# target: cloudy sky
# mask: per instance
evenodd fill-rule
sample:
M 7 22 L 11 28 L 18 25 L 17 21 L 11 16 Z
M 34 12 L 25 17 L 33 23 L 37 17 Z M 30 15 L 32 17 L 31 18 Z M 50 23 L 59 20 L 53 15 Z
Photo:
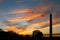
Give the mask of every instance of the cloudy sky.
M 49 14 L 52 13 L 53 17 L 53 34 L 57 34 L 58 33 L 59 35 L 60 31 L 60 0 L 0 0 L 0 28 L 6 30 L 13 31 L 20 34 L 27 34 L 28 32 L 28 34 L 32 32 L 33 30 L 37 30 L 37 29 L 41 31 L 46 34 L 49 34 L 49 21 L 50 23 L 49 16 L 50 18 Z M 17 31 L 16 32 L 16 30 L 17 30 Z

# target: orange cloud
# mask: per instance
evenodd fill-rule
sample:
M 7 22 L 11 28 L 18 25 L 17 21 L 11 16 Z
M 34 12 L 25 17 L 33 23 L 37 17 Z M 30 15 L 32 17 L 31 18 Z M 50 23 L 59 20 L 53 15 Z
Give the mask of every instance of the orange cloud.
M 31 31 L 33 29 L 42 28 L 42 24 L 43 26 L 50 23 L 48 22 L 50 21 L 42 21 L 44 22 L 39 22 L 29 25 L 28 25 L 26 29 L 29 30 L 31 27 Z
M 32 12 L 32 8 L 28 8 L 26 9 L 15 10 L 13 10 L 9 13 L 15 14 L 22 13 L 27 13 Z
M 8 19 L 8 21 L 10 21 L 10 22 L 16 22 L 16 21 L 29 21 L 29 20 L 32 20 L 33 18 L 37 18 L 37 17 L 44 17 L 44 15 L 47 15 L 45 13 L 49 8 L 51 8 L 51 5 L 50 6 L 48 5 L 48 6 L 39 6 L 34 8 L 34 10 L 33 9 L 22 9 L 22 10 L 14 10 L 14 11 L 10 12 L 14 14 L 17 14 L 17 13 L 26 13 L 30 15 L 24 17 L 16 17 L 16 18 L 11 18 L 11 19 Z M 50 23 L 50 20 L 46 20 L 47 21 L 37 22 L 37 23 L 31 24 L 27 26 L 25 29 L 22 28 L 20 29 L 15 26 L 15 27 L 13 26 L 13 27 L 9 27 L 9 28 L 7 28 L 7 29 L 15 32 L 19 34 L 27 35 L 26 34 L 31 34 L 33 30 L 34 31 L 34 30 L 39 30 L 42 31 L 44 34 L 49 34 L 49 28 L 50 26 L 46 24 L 49 24 Z M 53 18 L 52 22 L 53 21 L 53 28 L 60 26 L 60 23 L 58 24 L 58 19 L 57 18 Z M 36 13 L 34 12 L 35 10 L 41 11 L 39 13 Z M 47 26 L 44 26 L 44 25 L 47 25 Z M 32 14 L 31 16 L 30 14 Z M 43 16 L 41 16 L 43 14 Z M 30 28 L 32 28 L 30 29 Z M 15 29 L 17 29 L 15 30 Z M 32 10 L 32 11 L 31 10 Z M 57 21 L 56 21 L 57 20 Z M 41 26 L 41 27 L 40 26 Z M 39 27 L 40 27 L 40 28 Z M 16 31 L 17 30 L 17 31 Z
M 46 30 L 45 32 L 47 35 L 47 32 L 49 35 L 49 30 L 50 26 L 45 24 L 50 24 L 50 21 L 48 20 L 40 22 L 38 22 L 27 26 L 27 27 L 24 33 L 23 31 L 23 35 L 24 34 L 28 32 L 31 32 L 32 34 L 32 31 L 37 30 L 42 30 L 42 31 L 44 34 L 43 30 L 47 29 Z M 56 21 L 54 18 L 55 21 L 53 21 L 53 28 L 56 27 L 60 26 L 60 23 L 56 23 L 55 20 Z M 48 32 L 46 31 L 48 30 Z M 45 25 L 47 26 L 44 26 Z M 30 28 L 31 28 L 31 29 L 30 30 Z
M 9 26 L 5 28 L 5 30 L 12 31 L 18 34 L 21 32 L 25 31 L 24 30 L 23 28 L 19 28 L 15 26 Z
M 47 12 L 51 7 L 52 7 L 54 6 L 50 4 L 50 5 L 39 6 L 32 8 L 21 9 L 15 10 L 13 10 L 9 13 L 16 14 L 24 13 L 31 14 L 36 13 L 43 14 Z M 35 12 L 38 11 L 40 12 Z
M 28 25 L 26 29 L 30 30 L 28 29 L 30 28 L 32 29 L 39 28 L 37 29 L 41 28 L 45 28 L 45 26 L 49 26 L 50 22 L 50 20 L 45 20 L 47 21 L 37 22 L 33 24 L 29 25 Z M 55 17 L 52 21 L 53 26 L 55 24 L 56 24 L 60 23 L 59 20 L 58 21 Z M 57 21 L 56 22 L 56 20 L 57 20 Z
M 50 21 L 48 20 L 40 22 L 39 22 L 32 24 L 28 25 L 25 29 L 21 28 L 23 30 L 19 31 L 20 29 L 16 29 L 17 27 L 16 26 L 12 26 L 12 29 L 10 26 L 10 29 L 7 29 L 13 31 L 19 34 L 20 35 L 21 34 L 26 35 L 27 34 L 31 34 L 32 32 L 32 31 L 36 30 L 40 30 L 44 33 L 48 34 L 49 32 L 49 25 L 45 26 L 43 26 L 50 23 Z M 53 28 L 56 27 L 60 26 L 60 23 L 56 23 L 59 21 L 55 21 L 58 19 L 54 18 L 56 19 L 53 19 Z M 18 31 L 15 31 L 15 29 L 18 30 Z M 28 16 L 28 18 L 29 18 L 29 17 Z M 30 30 L 30 28 L 31 28 L 31 29 Z M 47 32 L 47 30 L 48 30 L 48 31 Z
M 34 19 L 32 18 L 36 18 L 42 15 L 40 14 L 33 14 L 33 15 L 21 17 L 12 18 L 7 21 L 9 21 L 13 22 L 18 21 L 28 21 Z
M 37 28 L 30 29 L 30 27 L 27 31 L 26 29 L 24 32 L 21 33 L 24 35 L 29 34 L 33 34 L 31 33 L 35 30 L 39 30 L 44 34 L 49 34 L 49 32 L 50 26 L 46 26 L 45 28 L 35 29 Z M 60 22 L 59 24 L 55 24 L 53 25 L 53 29 L 60 26 Z M 53 34 L 60 33 L 57 31 L 53 30 Z M 32 27 L 33 27 L 33 26 L 32 25 Z
M 21 29 L 23 28 L 19 29 L 16 27 L 11 27 L 7 28 L 7 30 L 12 31 L 20 35 L 21 34 L 25 35 L 28 34 L 33 34 L 31 33 L 35 30 L 39 30 L 43 32 L 45 34 L 49 34 L 49 30 L 49 26 L 46 27 L 41 29 L 34 29 L 30 30 L 32 29 L 26 30 Z M 57 25 L 53 25 L 53 28 L 60 26 L 60 24 L 55 24 Z M 56 32 L 52 33 L 55 34 L 55 33 Z M 46 30 L 47 28 L 48 30 Z M 45 31 L 44 32 L 44 30 L 45 30 Z
M 50 34 L 49 33 L 50 26 L 46 26 L 45 28 L 39 29 L 40 30 L 44 33 L 46 34 Z M 54 29 L 59 27 L 60 25 L 60 23 L 52 25 L 53 30 L 53 34 L 60 33 L 60 32 L 59 32 L 55 30 Z M 44 30 L 45 30 L 45 31 L 44 32 Z
M 49 34 L 49 30 L 50 26 L 49 25 L 45 26 L 41 26 L 43 25 L 49 24 L 51 22 L 48 20 L 40 22 L 38 22 L 27 26 L 27 28 L 23 29 L 24 28 L 19 28 L 15 26 L 10 26 L 6 28 L 7 30 L 15 32 L 20 35 L 21 34 L 25 35 L 28 34 L 32 34 L 32 31 L 36 30 L 40 30 L 41 31 L 45 34 Z M 55 22 L 54 20 L 53 28 L 58 27 L 60 26 L 60 23 L 55 24 L 56 22 L 55 23 L 56 20 L 54 18 Z M 40 28 L 35 28 L 38 27 L 40 26 L 42 27 Z M 52 33 L 55 34 L 57 32 Z M 31 28 L 31 29 L 30 30 L 30 28 Z

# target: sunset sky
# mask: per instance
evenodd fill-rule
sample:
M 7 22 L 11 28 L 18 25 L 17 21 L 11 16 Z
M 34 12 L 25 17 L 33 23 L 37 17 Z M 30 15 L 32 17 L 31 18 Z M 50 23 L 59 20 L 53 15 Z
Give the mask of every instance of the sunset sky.
M 51 12 L 53 16 L 53 21 L 52 19 L 53 23 L 53 34 L 59 34 L 60 32 L 60 0 L 0 0 L 0 27 L 1 29 L 15 32 L 19 34 L 28 34 L 32 33 L 33 30 L 39 30 L 45 34 L 49 34 L 49 27 L 50 19 L 49 21 L 50 16 L 50 12 Z

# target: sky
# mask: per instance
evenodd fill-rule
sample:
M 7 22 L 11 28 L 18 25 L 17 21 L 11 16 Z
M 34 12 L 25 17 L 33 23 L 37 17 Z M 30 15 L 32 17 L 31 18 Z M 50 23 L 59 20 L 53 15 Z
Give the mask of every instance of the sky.
M 32 31 L 36 30 L 40 30 L 41 32 L 45 34 L 49 34 L 49 27 L 50 19 L 49 21 L 50 15 L 51 12 L 53 17 L 52 19 L 53 23 L 53 34 L 59 34 L 60 32 L 60 0 L 0 0 L 0 27 L 1 29 L 15 32 L 19 34 L 28 34 L 32 33 Z M 17 30 L 17 31 L 16 32 L 16 30 Z

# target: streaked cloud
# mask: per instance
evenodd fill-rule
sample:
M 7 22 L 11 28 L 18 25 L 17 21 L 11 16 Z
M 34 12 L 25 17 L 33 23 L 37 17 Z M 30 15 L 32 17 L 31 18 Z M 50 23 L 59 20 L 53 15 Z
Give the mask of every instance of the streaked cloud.
M 29 8 L 23 9 L 17 9 L 13 10 L 10 12 L 8 13 L 15 14 L 26 13 L 31 13 L 29 14 L 34 13 L 41 13 L 41 14 L 45 13 L 52 7 L 54 6 L 50 4 L 51 5 L 45 5 L 39 6 L 39 5 L 33 8 Z
M 6 30 L 8 30 L 8 31 L 13 31 L 13 32 L 16 32 L 17 34 L 29 34 L 32 33 L 32 31 L 39 29 L 38 30 L 41 30 L 43 33 L 49 34 L 49 23 L 50 23 L 49 17 L 51 16 L 49 15 L 50 14 L 50 11 L 52 13 L 53 17 L 52 21 L 53 21 L 53 30 L 54 30 L 54 33 L 58 33 L 58 31 L 55 31 L 55 30 L 59 30 L 59 27 L 60 27 L 60 15 L 59 14 L 60 12 L 59 10 L 60 10 L 60 6 L 58 5 L 59 4 L 58 1 L 55 0 L 54 2 L 53 0 L 9 0 L 9 1 L 8 0 L 4 1 L 4 3 L 2 4 L 3 8 L 1 9 L 2 12 L 0 12 L 1 15 L 0 15 L 0 18 L 2 22 L 2 18 L 4 21 L 3 21 L 3 24 L 0 21 L 1 25 L 0 26 L 3 25 L 4 27 L 0 27 L 0 28 L 6 28 Z M 3 0 L 0 0 L 0 3 L 3 2 Z M 7 20 L 5 21 L 5 19 Z M 16 3 L 16 2 L 18 2 Z M 58 4 L 56 5 L 56 4 Z M 25 15 L 25 14 L 27 14 Z M 25 26 L 25 25 L 27 25 Z M 56 2 L 57 2 L 57 3 Z M 20 7 L 20 8 L 19 8 Z M 57 29 L 56 29 L 57 28 Z
M 14 18 L 7 20 L 9 21 L 13 21 L 11 22 L 16 21 L 28 21 L 33 19 L 34 18 L 41 16 L 41 14 L 33 14 L 33 15 L 21 17 Z
M 16 14 L 21 13 L 25 13 L 32 12 L 32 9 L 30 8 L 26 8 L 28 9 L 23 9 L 17 10 L 13 10 L 9 13 Z
M 21 32 L 23 32 L 24 29 L 16 27 L 17 26 L 10 26 L 6 28 L 5 29 L 5 30 L 12 31 L 18 34 Z
M 12 27 L 8 27 L 5 29 L 11 31 L 15 32 L 20 35 L 21 34 L 25 35 L 28 34 L 32 34 L 32 31 L 36 30 L 38 29 L 33 28 L 34 29 L 30 28 L 32 29 L 29 28 L 28 30 L 26 29 L 19 28 L 15 26 L 10 26 Z M 49 31 L 50 26 L 47 26 L 47 27 L 39 29 L 38 30 L 42 31 L 44 34 L 49 34 Z M 59 24 L 55 24 L 54 23 L 53 28 L 59 27 L 60 26 L 60 22 Z M 58 32 L 54 30 L 53 29 L 53 34 L 58 33 L 60 32 Z M 48 31 L 46 31 L 47 29 Z M 32 25 L 32 27 L 33 27 L 33 26 Z M 54 33 L 54 31 L 55 31 L 55 32 Z

